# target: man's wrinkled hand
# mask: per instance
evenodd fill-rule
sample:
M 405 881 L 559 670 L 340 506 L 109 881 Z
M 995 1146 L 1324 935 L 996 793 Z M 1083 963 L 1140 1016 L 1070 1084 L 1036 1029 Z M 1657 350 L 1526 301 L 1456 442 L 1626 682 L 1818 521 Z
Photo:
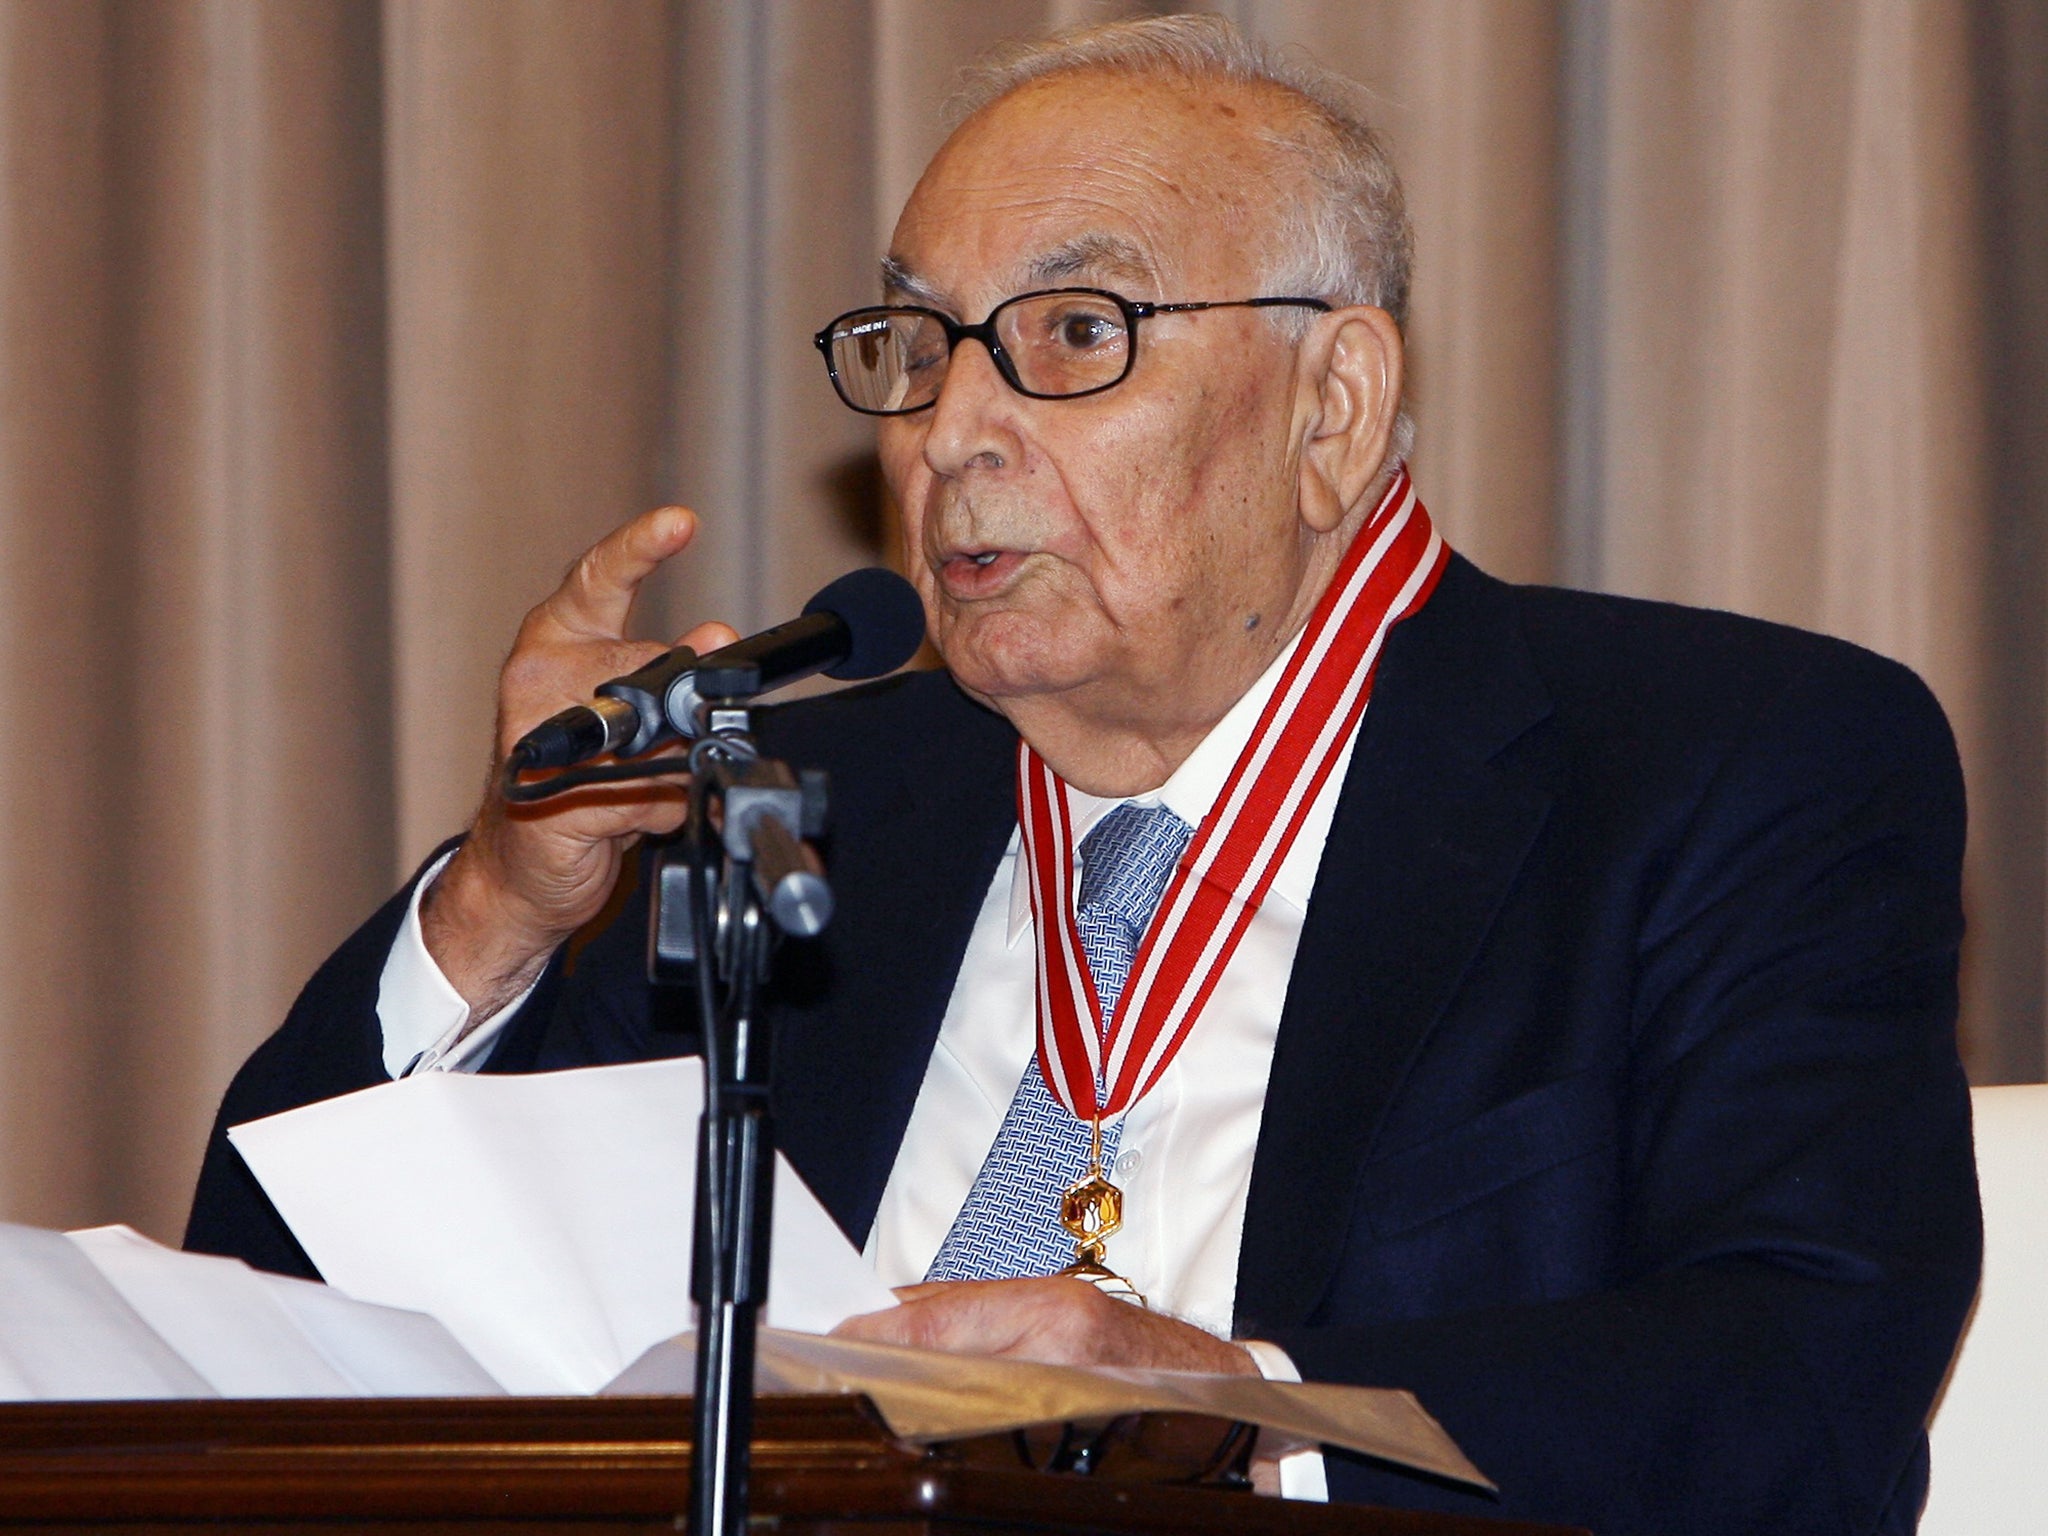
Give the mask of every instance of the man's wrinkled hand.
M 848 1319 L 833 1331 L 839 1337 L 953 1353 L 1007 1357 L 1044 1363 L 1117 1366 L 1246 1375 L 1260 1374 L 1250 1352 L 1192 1325 L 1108 1296 L 1089 1283 L 1069 1278 L 931 1283 L 897 1289 L 898 1307 Z M 1262 1447 L 1249 1468 L 1252 1485 L 1261 1494 L 1278 1495 L 1281 1490 L 1278 1461 Z
M 641 585 L 664 561 L 688 546 L 698 521 L 686 508 L 667 507 L 645 514 L 613 532 L 578 558 L 558 589 L 526 616 L 500 675 L 496 747 L 490 784 L 467 839 L 422 902 L 422 933 L 430 953 L 477 1018 L 487 1016 L 529 986 L 559 943 L 603 909 L 628 849 L 641 837 L 676 830 L 687 810 L 687 787 L 681 778 L 579 793 L 531 806 L 508 806 L 498 790 L 498 768 L 514 743 L 537 723 L 566 707 L 588 701 L 597 685 L 642 666 L 667 647 L 623 638 L 628 615 Z M 704 651 L 738 638 L 731 626 L 705 623 L 676 642 Z
M 1007 1357 L 1046 1363 L 1108 1365 L 1231 1374 L 1259 1374 L 1249 1352 L 1192 1325 L 1111 1297 L 1082 1280 L 1058 1278 L 932 1283 L 898 1289 L 898 1307 L 849 1319 L 834 1331 L 840 1337 L 953 1353 Z

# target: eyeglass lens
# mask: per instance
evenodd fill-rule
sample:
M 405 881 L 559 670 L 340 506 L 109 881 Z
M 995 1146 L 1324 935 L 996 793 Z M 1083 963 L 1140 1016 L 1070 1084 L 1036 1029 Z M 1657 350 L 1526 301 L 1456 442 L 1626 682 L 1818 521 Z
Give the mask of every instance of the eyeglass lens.
M 988 318 L 1004 355 L 996 360 L 1012 384 L 1029 394 L 1056 397 L 1083 394 L 1118 382 L 1130 366 L 1129 323 L 1120 307 L 1109 298 L 1086 292 L 1055 292 L 1010 300 Z M 943 383 L 951 355 L 944 326 L 932 315 L 909 309 L 875 308 L 852 313 L 835 328 L 830 338 L 831 360 L 840 390 L 856 409 L 878 412 L 913 411 L 935 400 Z

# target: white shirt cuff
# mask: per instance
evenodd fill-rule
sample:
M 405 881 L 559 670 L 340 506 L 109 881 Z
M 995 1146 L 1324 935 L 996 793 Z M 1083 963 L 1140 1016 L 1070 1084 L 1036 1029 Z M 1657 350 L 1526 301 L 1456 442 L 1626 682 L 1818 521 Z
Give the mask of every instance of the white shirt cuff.
M 1329 1499 L 1325 1462 L 1321 1451 L 1313 1447 L 1306 1447 L 1282 1455 L 1278 1461 L 1281 1497 L 1327 1503 Z M 1260 1340 L 1236 1340 L 1250 1354 L 1263 1377 L 1270 1380 L 1298 1383 L 1303 1379 L 1290 1356 L 1276 1344 Z
M 421 900 L 452 856 L 452 852 L 434 863 L 415 884 L 406 914 L 381 973 L 377 1010 L 382 1039 L 382 1060 L 393 1080 L 428 1070 L 474 1072 L 480 1068 L 496 1038 L 534 989 L 531 985 L 495 1014 L 471 1026 L 470 1007 L 447 979 L 425 945 L 420 920 Z

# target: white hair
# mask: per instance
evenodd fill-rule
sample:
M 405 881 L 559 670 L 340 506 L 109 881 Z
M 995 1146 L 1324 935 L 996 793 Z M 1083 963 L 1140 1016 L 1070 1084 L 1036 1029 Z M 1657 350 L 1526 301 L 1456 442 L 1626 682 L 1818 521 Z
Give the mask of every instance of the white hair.
M 1044 39 L 1003 44 L 967 70 L 954 105 L 955 122 L 1037 80 L 1088 72 L 1154 75 L 1276 88 L 1292 97 L 1298 109 L 1291 123 L 1259 131 L 1261 138 L 1302 165 L 1314 194 L 1306 200 L 1288 199 L 1275 209 L 1269 291 L 1321 298 L 1337 305 L 1364 304 L 1380 308 L 1405 327 L 1413 253 L 1413 235 L 1398 174 L 1359 105 L 1360 89 L 1345 78 L 1251 40 L 1226 18 L 1212 15 L 1168 15 L 1077 28 Z M 1406 458 L 1413 444 L 1414 425 L 1404 408 L 1395 425 L 1388 461 Z M 1302 330 L 1310 322 L 1298 312 L 1278 311 L 1275 322 Z

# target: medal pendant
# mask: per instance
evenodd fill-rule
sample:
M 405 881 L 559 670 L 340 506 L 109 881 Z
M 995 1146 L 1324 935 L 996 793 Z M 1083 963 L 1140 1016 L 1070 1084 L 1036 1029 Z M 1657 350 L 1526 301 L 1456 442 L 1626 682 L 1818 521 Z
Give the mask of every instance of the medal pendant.
M 1083 1279 L 1116 1298 L 1146 1306 L 1145 1298 L 1130 1283 L 1107 1268 L 1104 1262 L 1106 1240 L 1122 1228 L 1123 1192 L 1103 1174 L 1100 1158 L 1100 1121 L 1096 1121 L 1094 1151 L 1089 1170 L 1061 1194 L 1059 1223 L 1076 1240 L 1076 1258 L 1059 1272 L 1061 1276 Z

